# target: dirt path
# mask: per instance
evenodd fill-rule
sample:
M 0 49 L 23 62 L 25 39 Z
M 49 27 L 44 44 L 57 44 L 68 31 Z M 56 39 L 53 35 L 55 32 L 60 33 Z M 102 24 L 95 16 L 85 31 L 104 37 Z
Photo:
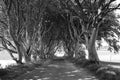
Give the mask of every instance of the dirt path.
M 50 64 L 43 67 L 36 68 L 36 69 L 30 72 L 26 72 L 28 73 L 22 75 L 16 79 L 14 80 L 98 80 L 93 74 L 86 70 L 82 68 L 78 68 L 73 65 L 73 64 L 66 61 L 65 62 L 59 63 Z

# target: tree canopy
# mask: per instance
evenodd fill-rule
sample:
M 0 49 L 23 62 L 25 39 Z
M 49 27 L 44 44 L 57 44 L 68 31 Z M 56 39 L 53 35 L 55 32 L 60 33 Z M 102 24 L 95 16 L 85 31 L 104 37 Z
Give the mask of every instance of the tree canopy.
M 72 57 L 75 52 L 76 49 L 80 49 L 78 47 L 79 44 L 85 44 L 88 50 L 90 59 L 95 60 L 99 60 L 97 54 L 95 47 L 95 44 L 96 40 L 101 40 L 101 38 L 103 38 L 109 43 L 110 47 L 114 47 L 114 50 L 118 51 L 119 49 L 118 45 L 116 45 L 118 40 L 116 39 L 119 37 L 120 31 L 119 23 L 115 14 L 114 11 L 115 10 L 119 8 L 120 4 L 116 5 L 113 6 L 112 3 L 116 0 L 23 0 L 3 0 L 2 5 L 2 13 L 0 13 L 1 17 L 0 18 L 1 27 L 1 31 L 5 31 L 8 36 L 6 37 L 1 35 L 1 37 L 4 48 L 8 50 L 11 54 L 16 53 L 19 55 L 19 59 L 16 59 L 17 62 L 22 62 L 23 57 L 25 57 L 26 61 L 30 61 L 30 58 L 32 54 L 34 55 L 38 55 L 42 58 L 46 58 L 50 57 L 51 53 L 54 52 L 55 47 L 58 46 L 61 41 L 64 43 L 64 46 L 67 50 L 68 55 Z M 9 47 L 13 47 L 14 48 L 9 48 Z

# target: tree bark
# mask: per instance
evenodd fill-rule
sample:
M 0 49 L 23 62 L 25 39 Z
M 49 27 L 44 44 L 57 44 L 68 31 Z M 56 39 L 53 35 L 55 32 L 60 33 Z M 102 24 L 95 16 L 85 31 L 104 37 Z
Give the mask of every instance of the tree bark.
M 26 52 L 26 50 L 23 51 L 25 60 L 26 64 L 27 62 L 31 62 L 31 56 L 30 52 L 28 52 L 30 53 Z
M 95 28 L 94 28 L 91 35 L 89 40 L 88 41 L 90 42 L 87 42 L 87 46 L 89 55 L 88 56 L 89 60 L 94 61 L 99 61 L 99 56 L 98 58 L 97 52 L 95 47 L 95 43 L 98 32 L 99 31 Z
M 22 63 L 23 57 L 22 59 L 23 55 L 21 51 L 20 46 L 18 43 L 17 45 L 15 41 L 15 43 L 17 48 L 18 56 L 18 63 Z
M 23 55 L 20 48 L 20 45 L 13 35 L 12 31 L 11 30 L 10 28 L 10 34 L 15 44 L 17 50 L 18 56 L 17 64 L 18 62 L 18 64 L 22 64 L 22 59 Z

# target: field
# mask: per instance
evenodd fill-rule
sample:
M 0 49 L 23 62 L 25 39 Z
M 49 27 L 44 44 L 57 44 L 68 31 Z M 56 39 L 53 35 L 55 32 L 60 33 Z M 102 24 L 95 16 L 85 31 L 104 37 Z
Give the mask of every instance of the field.
M 119 54 L 115 54 L 109 51 L 103 50 L 99 50 L 98 53 L 98 55 L 101 61 L 108 62 L 112 62 L 116 64 L 116 63 L 119 64 L 120 64 L 120 54 L 118 53 Z M 9 54 L 8 55 L 7 51 L 4 51 L 0 52 L 0 65 L 1 63 L 2 67 L 6 67 L 4 66 L 11 64 L 15 64 L 15 61 L 13 61 Z M 120 68 L 120 65 L 113 65 L 112 63 L 110 64 L 114 67 Z
M 118 53 L 116 54 L 109 51 L 98 51 L 98 55 L 101 61 L 114 62 L 120 62 L 120 54 Z
M 15 64 L 15 61 L 13 60 L 12 59 L 8 52 L 4 50 L 5 51 L 1 51 L 0 54 L 0 62 L 1 66 L 0 67 L 4 67 L 3 68 L 7 66 L 7 65 L 14 64 Z

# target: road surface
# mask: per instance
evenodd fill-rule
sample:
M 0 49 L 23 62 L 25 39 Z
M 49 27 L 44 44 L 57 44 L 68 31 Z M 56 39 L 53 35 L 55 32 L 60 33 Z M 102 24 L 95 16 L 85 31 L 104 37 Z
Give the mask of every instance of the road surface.
M 79 68 L 74 65 L 74 64 L 67 61 L 62 61 L 64 62 L 57 62 L 40 67 L 34 69 L 36 70 L 34 70 L 30 72 L 29 71 L 26 73 L 20 76 L 16 79 L 14 80 L 100 80 L 98 79 L 91 73 L 85 69 L 83 68 Z

